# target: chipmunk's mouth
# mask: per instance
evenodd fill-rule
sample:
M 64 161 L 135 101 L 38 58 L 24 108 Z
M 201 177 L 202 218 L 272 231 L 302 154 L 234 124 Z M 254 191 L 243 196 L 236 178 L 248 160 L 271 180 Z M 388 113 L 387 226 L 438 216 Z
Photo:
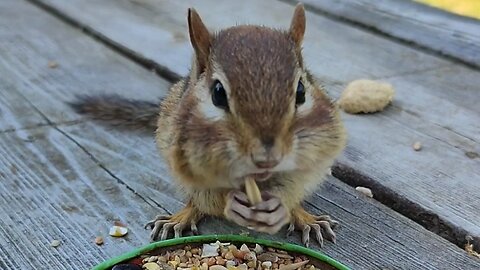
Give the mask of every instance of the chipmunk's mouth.
M 272 176 L 272 172 L 267 171 L 260 173 L 255 173 L 247 175 L 251 177 L 252 177 L 257 181 L 264 181 L 268 179 Z

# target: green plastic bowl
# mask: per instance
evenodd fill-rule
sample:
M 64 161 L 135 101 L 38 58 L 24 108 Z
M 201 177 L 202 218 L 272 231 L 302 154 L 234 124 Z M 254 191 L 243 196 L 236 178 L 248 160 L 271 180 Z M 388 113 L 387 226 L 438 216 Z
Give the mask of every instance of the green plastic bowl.
M 323 262 L 339 270 L 351 270 L 348 267 L 338 262 L 322 253 L 298 245 L 262 239 L 258 239 L 250 237 L 238 235 L 201 235 L 197 236 L 184 237 L 155 242 L 119 256 L 108 260 L 94 267 L 92 270 L 107 270 L 115 265 L 137 257 L 148 252 L 159 248 L 185 244 L 198 243 L 210 243 L 218 241 L 223 242 L 258 244 L 300 254 L 305 255 Z

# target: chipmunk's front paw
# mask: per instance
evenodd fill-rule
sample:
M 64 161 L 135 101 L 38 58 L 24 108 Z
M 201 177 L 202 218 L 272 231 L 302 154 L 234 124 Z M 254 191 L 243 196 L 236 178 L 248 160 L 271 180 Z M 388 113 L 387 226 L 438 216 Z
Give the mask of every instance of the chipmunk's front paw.
M 168 238 L 168 235 L 173 227 L 174 237 L 176 238 L 181 237 L 184 230 L 189 226 L 193 234 L 198 234 L 197 223 L 201 218 L 201 214 L 189 204 L 179 212 L 173 215 L 160 215 L 146 224 L 145 228 L 151 227 L 152 231 L 150 234 L 150 241 L 155 241 L 160 234 L 159 240 L 164 240 Z
M 310 232 L 313 227 L 315 236 L 319 244 L 323 247 L 323 235 L 329 240 L 335 243 L 336 236 L 332 229 L 337 225 L 338 225 L 338 221 L 333 220 L 327 215 L 316 216 L 309 213 L 305 211 L 302 207 L 298 207 L 292 211 L 292 218 L 289 227 L 287 231 L 287 238 L 295 229 L 302 230 L 302 241 L 305 246 L 309 247 L 310 237 Z
M 262 196 L 264 201 L 254 206 L 249 206 L 247 195 L 240 191 L 233 191 L 228 194 L 226 206 L 224 212 L 226 218 L 240 225 L 259 232 L 263 232 L 271 234 L 275 234 L 285 225 L 290 221 L 290 214 L 279 198 L 271 195 L 267 193 L 263 193 Z

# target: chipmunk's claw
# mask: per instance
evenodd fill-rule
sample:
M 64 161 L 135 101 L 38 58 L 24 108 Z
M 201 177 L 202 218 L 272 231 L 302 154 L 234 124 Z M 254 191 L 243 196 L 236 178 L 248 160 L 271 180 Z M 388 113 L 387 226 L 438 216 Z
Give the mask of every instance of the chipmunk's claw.
M 144 227 L 146 229 L 150 227 L 150 229 L 153 229 L 155 226 L 157 222 L 161 222 L 161 221 L 170 219 L 171 216 L 169 215 L 157 215 L 154 219 L 147 222 Z
M 293 217 L 289 227 L 287 230 L 287 237 L 291 235 L 293 231 L 297 228 L 302 231 L 302 242 L 307 248 L 310 243 L 310 233 L 312 229 L 313 229 L 316 240 L 321 247 L 323 247 L 323 241 L 324 237 L 336 244 L 336 236 L 332 228 L 338 225 L 338 222 L 332 219 L 327 215 L 316 216 L 308 213 L 302 208 L 293 211 Z
M 182 237 L 182 235 L 187 226 L 190 225 L 190 229 L 194 235 L 198 235 L 198 229 L 196 224 L 201 217 L 196 210 L 188 205 L 179 212 L 173 215 L 159 215 L 154 219 L 146 223 L 145 228 L 151 227 L 152 231 L 150 234 L 150 241 L 161 240 L 167 240 L 169 233 L 173 230 L 174 238 Z
M 291 221 L 288 228 L 287 227 L 287 232 L 286 236 L 289 237 L 291 236 L 295 229 L 295 223 L 292 221 Z
M 189 224 L 191 232 L 195 235 L 199 234 L 197 226 L 195 221 L 174 221 L 173 215 L 169 217 L 167 216 L 162 216 L 162 218 L 153 220 L 148 222 L 145 226 L 145 228 L 152 227 L 152 231 L 150 234 L 150 241 L 161 240 L 166 240 L 173 227 L 174 238 L 182 237 L 184 231 Z

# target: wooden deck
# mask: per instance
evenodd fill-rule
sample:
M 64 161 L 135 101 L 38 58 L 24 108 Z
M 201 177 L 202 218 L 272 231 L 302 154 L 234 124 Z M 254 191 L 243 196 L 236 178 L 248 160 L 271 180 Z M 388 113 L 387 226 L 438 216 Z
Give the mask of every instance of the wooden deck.
M 293 8 L 293 1 L 262 0 L 231 1 L 75 0 L 0 0 L 0 269 L 88 269 L 102 261 L 148 243 L 148 232 L 142 225 L 157 214 L 176 212 L 184 203 L 155 147 L 152 135 L 139 131 L 118 131 L 89 121 L 74 113 L 65 103 L 80 93 L 117 93 L 127 97 L 150 100 L 164 96 L 172 80 L 187 73 L 191 54 L 186 25 L 186 9 L 194 5 L 208 26 L 219 28 L 238 23 L 259 23 L 271 26 L 287 27 Z M 379 79 L 392 83 L 397 91 L 393 105 L 380 114 L 357 116 L 342 114 L 349 132 L 349 145 L 333 169 L 333 177 L 306 202 L 306 208 L 315 213 L 328 213 L 341 222 L 337 235 L 337 244 L 327 243 L 321 251 L 355 269 L 480 269 L 480 260 L 467 255 L 462 248 L 467 234 L 473 236 L 476 247 L 480 249 L 480 105 L 480 71 L 475 65 L 480 57 L 480 44 L 469 44 L 469 58 L 449 47 L 446 58 L 436 52 L 438 48 L 422 39 L 421 48 L 335 18 L 339 9 L 315 6 L 322 1 L 307 1 L 311 9 L 307 14 L 307 32 L 304 49 L 307 65 L 336 98 L 349 81 L 361 78 Z M 241 228 L 221 220 L 209 219 L 198 227 L 204 233 L 241 233 Z M 130 231 L 126 238 L 108 238 L 108 229 L 116 219 L 128 224 Z M 353 190 L 358 184 L 372 188 L 375 199 L 367 198 Z M 469 30 L 464 29 L 465 40 L 476 40 L 479 36 Z M 105 245 L 97 246 L 93 241 L 96 235 L 105 236 Z M 416 141 L 422 142 L 423 150 L 415 153 L 411 146 Z M 250 233 L 265 238 L 284 239 L 284 235 L 269 236 Z M 54 238 L 63 243 L 57 248 L 49 247 Z M 49 61 L 59 63 L 57 68 L 48 68 Z M 299 244 L 299 235 L 286 239 Z M 437 45 L 442 43 L 442 35 L 435 35 Z M 469 22 L 479 29 L 480 22 Z M 385 30 L 390 35 L 402 34 Z

